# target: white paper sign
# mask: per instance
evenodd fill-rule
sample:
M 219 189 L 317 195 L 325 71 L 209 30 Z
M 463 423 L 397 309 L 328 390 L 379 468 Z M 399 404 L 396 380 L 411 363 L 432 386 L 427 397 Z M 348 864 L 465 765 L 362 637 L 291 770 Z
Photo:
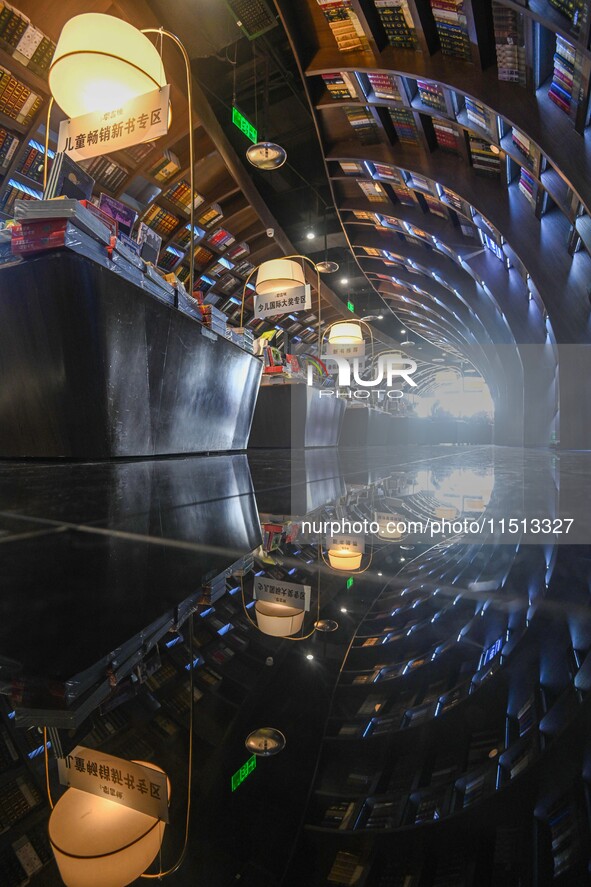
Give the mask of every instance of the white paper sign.
M 261 318 L 283 314 L 288 314 L 311 309 L 311 286 L 307 284 L 303 286 L 291 289 L 287 291 L 254 296 L 254 312 L 256 318 Z
M 166 85 L 129 101 L 121 103 L 106 111 L 98 111 L 62 121 L 59 131 L 57 152 L 66 152 L 75 162 L 126 148 L 153 139 L 168 133 L 169 98 L 170 86 Z
M 361 534 L 354 534 L 338 533 L 336 534 L 327 534 L 326 541 L 326 547 L 329 549 L 333 548 L 338 549 L 345 549 L 351 552 L 365 554 L 365 536 Z
M 306 611 L 310 611 L 311 599 L 311 586 L 287 582 L 267 577 L 256 577 L 254 585 L 254 595 L 255 599 L 276 603 L 286 604 Z
M 71 753 L 63 758 L 58 758 L 58 768 L 60 784 L 98 796 L 168 823 L 168 804 L 167 779 L 165 774 L 152 768 L 108 755 L 102 752 L 77 745 Z

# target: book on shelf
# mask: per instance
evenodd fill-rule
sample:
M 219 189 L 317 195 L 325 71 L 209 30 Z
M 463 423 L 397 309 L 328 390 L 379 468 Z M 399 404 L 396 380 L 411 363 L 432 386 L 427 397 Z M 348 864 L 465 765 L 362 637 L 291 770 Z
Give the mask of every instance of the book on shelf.
M 353 887 L 359 880 L 364 870 L 360 856 L 350 852 L 341 850 L 336 853 L 335 858 L 328 873 L 327 880 L 330 884 L 339 885 L 343 887 Z
M 155 265 L 158 264 L 158 258 L 160 253 L 162 242 L 162 238 L 157 232 L 153 230 L 142 220 L 139 225 L 136 237 L 138 244 L 140 244 L 140 254 L 142 259 Z
M 355 134 L 363 144 L 369 145 L 378 143 L 380 139 L 378 126 L 370 111 L 364 107 L 346 107 L 343 110 Z
M 129 236 L 137 219 L 137 212 L 125 204 L 106 194 L 100 193 L 99 209 L 107 215 L 117 222 L 118 230 Z
M 525 38 L 524 33 L 524 18 L 522 13 L 493 1 L 492 6 L 498 77 L 502 81 L 515 82 L 522 86 L 526 86 Z
M 367 51 L 370 47 L 358 16 L 352 8 L 351 0 L 316 0 L 325 17 L 341 52 L 360 51 Z
M 402 98 L 398 84 L 395 75 L 382 72 L 367 73 L 369 82 L 373 90 L 374 95 L 376 99 L 381 99 L 398 102 L 402 102 Z
M 355 806 L 355 801 L 344 801 L 340 802 L 334 801 L 325 811 L 320 825 L 325 828 L 333 828 L 343 830 L 347 828 L 351 822 Z
M 537 183 L 532 174 L 524 168 L 521 168 L 520 173 L 520 177 L 518 185 L 520 191 L 526 198 L 531 205 L 535 208 L 537 195 Z
M 377 182 L 362 181 L 358 180 L 358 184 L 367 199 L 371 202 L 388 202 L 388 198 L 386 193 L 382 186 Z
M 22 65 L 41 75 L 46 73 L 50 65 L 55 49 L 56 44 L 31 22 L 26 15 L 7 2 L 2 2 L 0 6 L 0 44 L 8 52 Z
M 491 150 L 491 145 L 486 141 L 476 136 L 469 135 L 469 146 L 471 162 L 474 169 L 479 174 L 496 176 L 500 174 L 501 170 L 501 166 L 500 155 Z
M 45 199 L 49 199 L 63 196 L 78 200 L 90 200 L 94 185 L 94 178 L 64 152 L 59 152 L 55 155 L 45 191 Z
M 86 161 L 81 164 L 88 174 L 92 176 L 97 182 L 112 192 L 118 191 L 129 175 L 127 169 L 107 156 L 99 156 Z
M 179 159 L 176 154 L 167 148 L 154 164 L 148 169 L 148 174 L 158 182 L 165 182 L 181 170 L 181 164 Z
M 516 715 L 520 737 L 524 736 L 534 725 L 537 721 L 536 712 L 535 694 L 533 693 L 525 702 L 518 711 Z
M 467 97 L 465 99 L 465 107 L 468 120 L 483 130 L 493 139 L 495 132 L 495 115 L 487 108 L 481 104 Z
M 458 155 L 460 151 L 459 134 L 454 124 L 444 120 L 438 119 L 434 119 L 433 124 L 437 145 L 441 150 Z
M 29 126 L 42 104 L 42 97 L 35 92 L 25 84 L 18 80 L 14 74 L 0 65 L 0 112 L 24 126 Z
M 416 33 L 413 19 L 407 0 L 373 0 L 390 45 L 400 49 L 417 49 Z
M 8 168 L 13 157 L 20 143 L 20 139 L 15 135 L 4 128 L 0 128 L 0 170 L 3 171 Z M 32 166 L 32 159 L 28 171 L 23 171 L 21 162 L 18 170 L 24 174 L 28 174 L 30 178 L 38 178 L 31 172 L 36 172 L 36 167 Z M 31 152 L 30 150 L 25 156 L 28 157 Z M 29 142 L 29 149 L 33 146 Z
M 444 93 L 442 87 L 434 83 L 417 79 L 417 86 L 420 99 L 423 104 L 433 109 L 446 113 L 446 105 Z
M 186 212 L 190 214 L 191 200 L 191 193 L 190 184 L 187 180 L 183 179 L 174 184 L 163 192 L 163 197 L 171 202 Z M 195 209 L 204 204 L 204 197 L 196 192 L 194 196 L 193 204 Z
M 567 18 L 569 19 L 573 26 L 577 29 L 582 25 L 587 11 L 586 8 L 585 0 L 548 0 L 551 6 L 555 8 Z
M 389 114 L 397 136 L 401 143 L 410 144 L 418 144 L 419 140 L 418 132 L 412 112 L 405 109 L 389 108 Z
M 442 53 L 460 59 L 471 60 L 471 50 L 468 29 L 463 0 L 431 0 L 431 8 L 437 30 Z
M 556 51 L 554 55 L 552 82 L 548 94 L 550 99 L 562 110 L 568 114 L 570 111 L 573 98 L 574 75 L 576 60 L 576 52 L 575 47 L 559 35 L 556 35 Z
M 212 203 L 203 211 L 198 218 L 198 224 L 207 230 L 214 228 L 223 217 L 223 212 L 219 204 Z
M 172 233 L 179 225 L 179 219 L 171 213 L 154 203 L 147 209 L 142 218 L 145 225 L 153 229 L 155 232 L 163 237 L 169 237 Z
M 323 74 L 322 78 L 329 93 L 332 99 L 337 100 L 357 99 L 357 94 L 353 79 L 353 75 L 347 72 L 333 72 Z

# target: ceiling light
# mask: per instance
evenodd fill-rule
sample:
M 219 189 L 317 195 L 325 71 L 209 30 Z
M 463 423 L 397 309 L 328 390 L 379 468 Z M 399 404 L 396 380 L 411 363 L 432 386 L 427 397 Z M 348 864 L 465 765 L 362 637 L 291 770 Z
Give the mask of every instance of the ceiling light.
M 257 756 L 268 757 L 278 753 L 285 747 L 286 742 L 286 738 L 278 729 L 270 727 L 263 727 L 252 732 L 247 738 L 245 742 L 246 748 Z
M 315 239 L 316 235 L 314 231 L 310 229 L 306 233 L 306 239 L 311 240 Z
M 384 315 L 380 314 L 379 316 L 378 314 L 378 319 L 381 320 L 384 318 Z
M 345 613 L 347 613 L 347 609 L 343 607 L 343 608 L 340 609 L 340 612 Z
M 349 279 L 346 277 L 342 277 L 344 278 L 341 278 L 340 282 L 342 285 L 346 285 L 349 283 Z
M 306 653 L 306 658 L 308 661 L 312 661 L 314 659 L 314 655 L 310 653 L 308 653 L 307 655 Z
M 317 263 L 316 268 L 321 273 L 332 273 L 336 272 L 339 268 L 338 263 L 331 261 L 326 260 L 321 262 Z
M 330 632 L 334 631 L 338 629 L 338 623 L 334 620 L 327 619 L 323 619 L 314 623 L 314 627 L 317 631 L 324 632 Z
M 493 144 L 490 145 L 490 150 L 493 154 L 498 155 L 500 154 L 500 148 L 497 146 Z
M 274 170 L 279 168 L 284 165 L 287 159 L 287 153 L 284 148 L 276 144 L 269 142 L 260 142 L 249 147 L 246 152 L 246 156 L 249 163 L 258 169 L 263 170 Z
M 383 573 L 381 572 L 379 572 L 377 573 L 378 577 L 382 577 L 383 575 Z

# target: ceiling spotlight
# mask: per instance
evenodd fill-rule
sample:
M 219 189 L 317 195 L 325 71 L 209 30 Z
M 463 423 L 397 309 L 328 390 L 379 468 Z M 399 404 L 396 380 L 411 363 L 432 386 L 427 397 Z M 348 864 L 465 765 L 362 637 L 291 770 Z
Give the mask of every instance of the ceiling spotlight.
M 381 320 L 385 317 L 383 316 L 385 315 L 381 314 L 379 316 L 378 314 L 378 319 Z
M 340 282 L 342 285 L 346 285 L 350 282 L 349 281 L 348 277 L 344 277 L 342 278 L 341 278 Z
M 411 346 L 416 344 L 413 340 L 407 339 L 404 340 L 399 343 L 404 346 Z
M 310 661 L 314 659 L 314 655 L 312 653 L 308 653 L 307 655 L 306 653 L 306 659 Z
M 382 577 L 383 575 L 383 573 L 381 572 L 379 572 L 377 573 L 378 577 Z
M 246 152 L 246 156 L 249 162 L 255 167 L 262 170 L 275 170 L 282 166 L 287 160 L 287 153 L 284 148 L 276 144 L 269 142 L 260 142 L 249 147 Z
M 500 154 L 500 148 L 497 146 L 493 144 L 490 145 L 490 150 L 493 154 L 498 155 Z
M 339 268 L 338 263 L 331 261 L 326 260 L 321 262 L 317 263 L 316 268 L 321 273 L 335 273 Z
M 347 613 L 347 609 L 343 607 L 343 608 L 340 609 L 340 612 L 345 613 Z
M 310 228 L 306 233 L 306 239 L 311 240 L 315 239 L 316 235 L 314 231 Z

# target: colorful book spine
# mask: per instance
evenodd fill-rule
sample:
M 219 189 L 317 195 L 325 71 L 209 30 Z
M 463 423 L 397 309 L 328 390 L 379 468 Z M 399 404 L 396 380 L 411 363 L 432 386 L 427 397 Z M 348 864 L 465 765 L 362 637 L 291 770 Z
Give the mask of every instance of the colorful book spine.
M 417 42 L 416 33 L 412 16 L 407 0 L 374 0 L 382 24 L 390 45 L 400 49 L 409 49 L 413 50 L 417 48 Z
M 471 50 L 466 17 L 464 13 L 463 0 L 431 0 L 431 7 L 437 30 L 442 53 L 460 59 L 471 60 Z

